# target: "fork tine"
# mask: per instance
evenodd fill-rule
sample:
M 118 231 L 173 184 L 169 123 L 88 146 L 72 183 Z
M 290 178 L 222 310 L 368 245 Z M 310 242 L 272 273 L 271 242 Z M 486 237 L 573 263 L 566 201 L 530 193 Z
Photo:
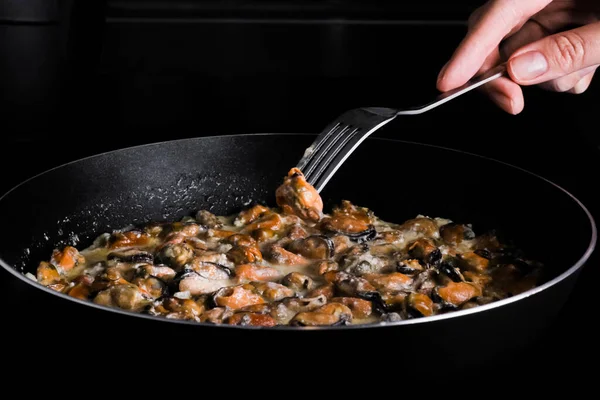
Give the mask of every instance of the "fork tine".
M 355 142 L 355 138 L 360 135 L 361 129 L 352 127 L 346 131 L 342 138 L 335 143 L 335 147 L 330 147 L 325 155 L 319 161 L 314 164 L 314 172 L 307 178 L 307 182 L 314 186 L 314 185 L 323 175 L 329 168 L 330 164 L 336 160 L 337 160 L 339 154 L 346 148 L 349 143 Z
M 319 163 L 319 167 L 316 172 L 312 174 L 308 182 L 319 192 L 323 189 L 330 179 L 357 147 L 373 132 L 383 125 L 389 122 L 392 118 L 379 118 L 381 119 L 371 121 L 353 129 L 350 133 L 345 136 L 344 140 L 337 143 L 335 148 L 329 150 L 326 159 Z
M 324 144 L 339 128 L 341 124 L 338 119 L 327 127 L 323 131 L 313 142 L 310 147 L 307 148 L 303 156 L 297 165 L 297 168 L 304 172 L 304 171 L 307 166 L 314 158 L 318 153 Z
M 305 152 L 297 166 L 303 173 L 307 182 L 314 186 L 319 193 L 330 178 L 355 148 L 369 135 L 381 126 L 394 118 L 397 110 L 385 109 L 362 108 L 351 110 L 341 115 L 322 132 Z
M 363 131 L 359 129 L 355 129 L 346 139 L 343 143 L 328 155 L 327 162 L 320 164 L 319 173 L 311 176 L 310 184 L 319 192 L 323 189 L 330 179 L 360 143 L 367 138 Z
M 345 124 L 340 123 L 334 133 L 327 138 L 321 145 L 319 150 L 314 155 L 307 166 L 304 172 L 305 177 L 309 182 L 313 175 L 319 171 L 318 168 L 323 162 L 329 158 L 325 157 L 333 150 L 335 150 L 345 138 L 351 127 Z

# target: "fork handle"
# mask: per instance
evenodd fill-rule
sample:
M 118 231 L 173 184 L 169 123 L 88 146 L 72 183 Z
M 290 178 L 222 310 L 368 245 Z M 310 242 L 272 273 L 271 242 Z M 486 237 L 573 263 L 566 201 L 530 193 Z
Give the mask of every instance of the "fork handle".
M 489 82 L 506 74 L 506 63 L 503 63 L 473 78 L 465 84 L 459 87 L 441 94 L 432 102 L 416 108 L 408 109 L 399 111 L 396 115 L 414 115 L 423 113 L 449 101 L 465 93 Z

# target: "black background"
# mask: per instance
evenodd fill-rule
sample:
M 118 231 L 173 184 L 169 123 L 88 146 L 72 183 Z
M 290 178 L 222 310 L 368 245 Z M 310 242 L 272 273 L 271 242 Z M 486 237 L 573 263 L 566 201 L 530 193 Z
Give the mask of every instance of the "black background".
M 0 13 L 0 124 L 2 156 L 0 160 L 2 193 L 25 178 L 54 166 L 92 154 L 143 143 L 209 135 L 266 132 L 317 132 L 342 111 L 358 106 L 406 107 L 428 102 L 436 95 L 435 82 L 437 74 L 465 33 L 465 20 L 478 2 L 366 2 L 352 1 L 238 2 L 130 1 L 61 3 L 56 9 L 37 13 L 18 11 Z M 552 180 L 574 193 L 598 218 L 600 202 L 595 192 L 600 177 L 598 113 L 600 102 L 600 84 L 596 81 L 586 93 L 578 96 L 546 92 L 536 88 L 525 88 L 525 110 L 519 116 L 506 115 L 476 91 L 421 116 L 399 118 L 374 135 L 462 149 L 516 164 Z M 576 367 L 581 355 L 592 358 L 598 354 L 594 328 L 598 259 L 597 252 L 584 271 L 569 305 L 531 357 L 537 357 L 533 367 L 568 378 L 584 378 L 588 369 Z M 19 283 L 0 270 L 0 285 L 10 304 L 18 304 L 11 291 Z M 20 311 L 8 312 L 6 322 L 19 321 Z M 14 338 L 19 338 L 20 329 L 11 329 Z M 560 209 L 548 218 L 561 218 Z

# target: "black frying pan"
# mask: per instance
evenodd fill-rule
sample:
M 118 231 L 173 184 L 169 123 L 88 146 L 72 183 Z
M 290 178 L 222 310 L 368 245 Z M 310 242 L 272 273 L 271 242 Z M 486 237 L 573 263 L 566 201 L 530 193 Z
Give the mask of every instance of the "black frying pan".
M 337 363 L 345 357 L 354 362 L 362 356 L 367 362 L 378 357 L 402 359 L 415 371 L 440 363 L 453 370 L 484 365 L 509 357 L 531 341 L 550 323 L 566 300 L 581 269 L 596 244 L 596 229 L 590 213 L 577 199 L 554 184 L 518 168 L 469 154 L 425 145 L 370 138 L 348 159 L 322 193 L 326 212 L 343 198 L 370 209 L 385 220 L 400 222 L 420 214 L 473 224 L 476 233 L 496 228 L 532 256 L 546 263 L 545 283 L 532 291 L 488 305 L 434 317 L 409 320 L 380 326 L 327 327 L 322 329 L 229 327 L 174 321 L 101 307 L 48 290 L 25 278 L 23 272 L 34 272 L 39 260 L 48 259 L 53 248 L 69 243 L 85 248 L 98 234 L 135 223 L 178 219 L 204 207 L 217 214 L 233 213 L 254 201 L 274 205 L 274 190 L 315 137 L 311 135 L 242 135 L 181 140 L 124 149 L 80 160 L 49 171 L 24 182 L 0 198 L 0 264 L 28 285 L 17 301 L 28 302 L 31 318 L 52 327 L 52 337 L 67 336 L 74 340 L 73 330 L 83 329 L 95 338 L 114 338 L 141 346 L 171 341 L 184 345 L 187 355 L 218 344 L 220 353 L 240 354 L 241 349 L 274 349 L 273 343 L 286 343 L 278 355 L 299 358 L 310 345 L 310 354 L 333 353 Z

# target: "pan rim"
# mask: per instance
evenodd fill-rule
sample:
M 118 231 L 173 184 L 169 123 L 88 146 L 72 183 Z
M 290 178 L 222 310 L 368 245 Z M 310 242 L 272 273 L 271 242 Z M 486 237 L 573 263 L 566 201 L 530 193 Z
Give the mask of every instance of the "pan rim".
M 597 226 L 591 213 L 585 205 L 571 193 L 559 185 L 537 174 L 518 166 L 493 158 L 465 151 L 437 145 L 397 139 L 371 137 L 366 140 L 401 143 L 437 149 L 465 155 L 504 165 L 506 167 L 516 169 L 555 187 L 571 198 L 587 216 L 590 224 L 591 234 L 590 242 L 582 256 L 569 268 L 551 280 L 541 285 L 514 296 L 476 307 L 463 310 L 454 311 L 444 314 L 391 322 L 382 322 L 370 324 L 338 326 L 299 327 L 285 326 L 263 327 L 205 323 L 193 321 L 171 319 L 133 312 L 117 308 L 99 305 L 88 300 L 77 299 L 66 294 L 57 292 L 34 281 L 18 271 L 4 260 L 0 253 L 0 265 L 18 279 L 33 287 L 55 296 L 89 307 L 114 313 L 160 322 L 202 327 L 211 327 L 221 329 L 263 330 L 292 331 L 325 331 L 336 330 L 345 331 L 359 329 L 377 329 L 417 324 L 431 323 L 464 317 L 509 305 L 520 301 L 544 291 L 566 279 L 582 268 L 594 252 L 597 242 Z M 62 164 L 39 173 L 21 182 L 0 196 L 0 203 L 14 191 L 31 181 L 41 176 L 61 168 L 90 159 L 149 146 L 158 146 L 180 142 L 241 137 L 266 136 L 316 136 L 316 134 L 304 133 L 244 133 L 246 134 L 216 135 L 200 137 L 195 137 L 161 141 L 125 147 L 92 155 Z

